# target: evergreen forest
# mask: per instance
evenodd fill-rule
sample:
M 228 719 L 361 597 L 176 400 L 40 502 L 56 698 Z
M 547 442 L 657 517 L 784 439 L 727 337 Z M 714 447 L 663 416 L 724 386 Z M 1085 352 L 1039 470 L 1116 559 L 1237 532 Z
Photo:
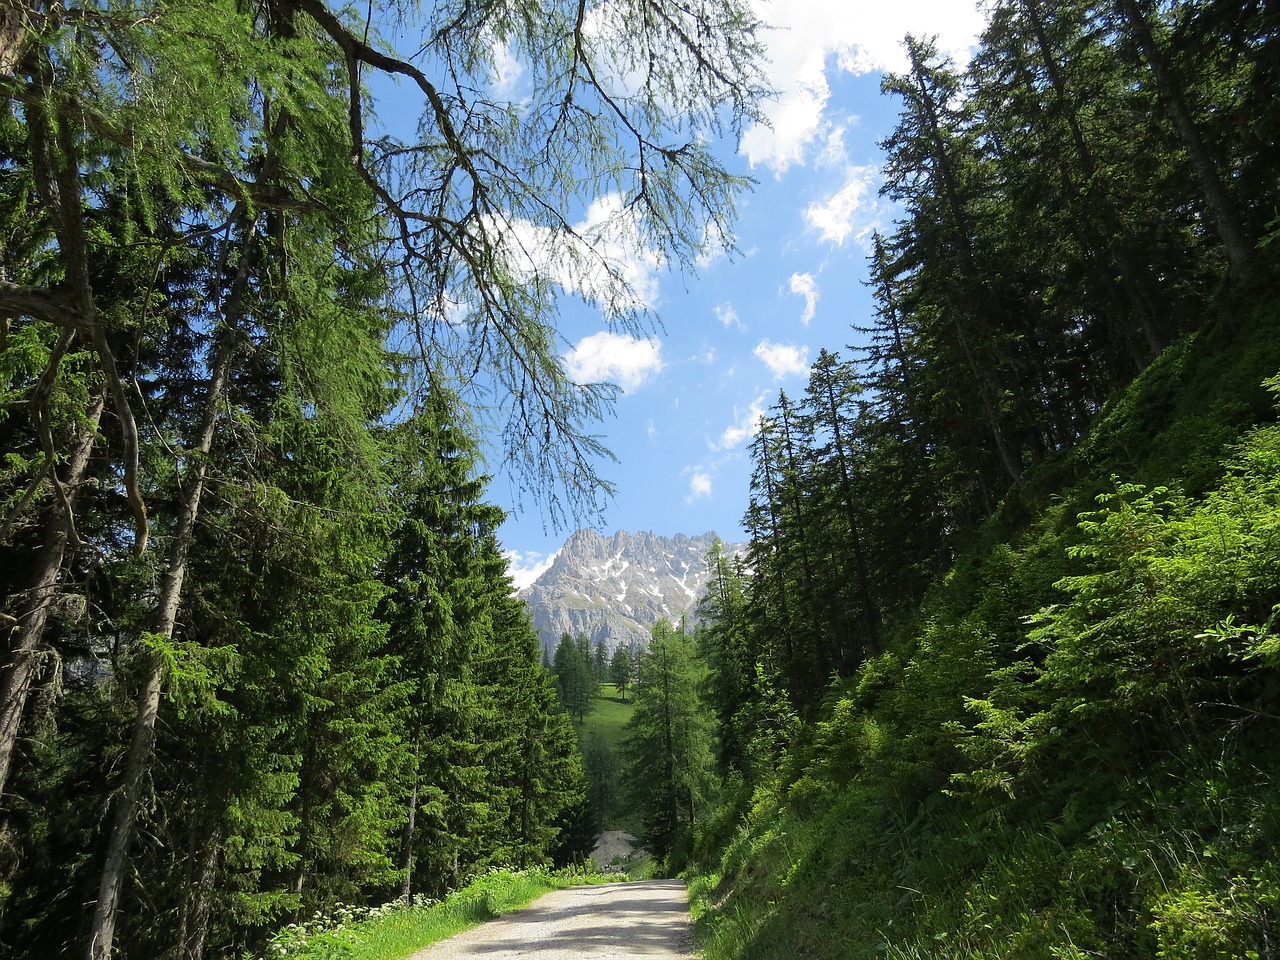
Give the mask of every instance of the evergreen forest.
M 706 144 L 756 121 L 765 92 L 755 20 L 739 0 L 622 0 L 598 10 L 567 0 L 398 2 L 348 6 L 321 0 L 22 0 L 0 4 L 0 596 L 0 955 L 18 957 L 181 958 L 260 956 L 277 930 L 343 906 L 438 898 L 491 869 L 579 861 L 591 844 L 581 752 L 494 534 L 504 515 L 485 501 L 494 469 L 552 524 L 595 515 L 611 490 L 597 472 L 607 455 L 591 428 L 612 406 L 610 386 L 573 382 L 561 355 L 556 305 L 573 290 L 619 331 L 650 332 L 656 321 L 601 239 L 622 234 L 673 264 L 691 262 L 711 241 L 730 246 L 735 196 L 747 181 L 723 168 Z M 522 62 L 529 99 L 517 106 L 493 92 L 502 56 Z M 418 115 L 386 117 L 372 91 L 395 82 Z M 574 230 L 582 208 L 612 197 L 593 233 Z
M 33 1 L 0 7 L 0 594 L 0 954 L 196 960 L 260 954 L 276 930 L 334 906 L 441 897 L 491 868 L 580 863 L 600 826 L 613 776 L 661 869 L 687 876 L 707 959 L 1219 960 L 1280 957 L 1280 334 L 1280 7 L 1262 0 L 985 0 L 990 22 L 971 65 L 957 68 L 925 37 L 907 38 L 908 69 L 883 81 L 900 119 L 886 142 L 885 193 L 901 213 L 869 258 L 875 314 L 849 317 L 851 345 L 822 350 L 802 395 L 779 394 L 753 439 L 747 556 L 711 555 L 715 574 L 693 625 L 660 624 L 633 662 L 567 637 L 551 663 L 513 594 L 486 491 L 495 465 L 555 523 L 595 512 L 610 493 L 592 424 L 612 409 L 610 387 L 573 382 L 559 353 L 555 319 L 567 276 L 618 330 L 651 330 L 655 320 L 596 240 L 623 233 L 679 264 L 731 239 L 735 195 L 748 183 L 721 166 L 708 145 L 762 119 L 762 31 L 746 0 L 454 0 L 341 7 L 327 0 Z M 574 735 L 604 674 L 634 707 L 619 758 Z M 419 97 L 416 133 L 390 133 L 369 90 L 392 78 Z M 533 98 L 519 109 L 490 93 L 501 46 L 529 65 Z M 574 232 L 574 210 L 605 193 L 619 200 L 600 238 Z
M 1280 957 L 1280 640 L 1280 340 L 1277 309 L 1280 221 L 1280 8 L 1268 3 L 1117 0 L 998 0 L 972 65 L 958 70 L 925 39 L 908 39 L 909 69 L 882 82 L 900 112 L 886 148 L 886 193 L 901 204 L 900 219 L 873 244 L 874 316 L 850 318 L 852 346 L 822 351 L 802 395 L 779 394 L 754 440 L 749 556 L 737 564 L 720 554 L 698 633 L 718 742 L 719 797 L 672 845 L 671 864 L 689 870 L 707 958 L 1205 959 Z

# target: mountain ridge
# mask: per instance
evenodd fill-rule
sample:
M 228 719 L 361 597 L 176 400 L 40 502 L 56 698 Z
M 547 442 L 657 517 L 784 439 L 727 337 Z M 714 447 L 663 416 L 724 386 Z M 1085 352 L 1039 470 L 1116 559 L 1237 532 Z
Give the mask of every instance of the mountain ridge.
M 705 558 L 719 536 L 713 531 L 695 535 L 679 533 L 667 537 L 650 531 L 602 533 L 585 527 L 570 535 L 548 569 L 517 594 L 526 604 L 544 649 L 553 650 L 562 634 L 587 635 L 593 647 L 602 641 L 609 652 L 623 643 L 634 647 L 647 641 L 653 624 L 663 618 L 675 623 L 694 614 L 710 573 Z M 730 556 L 745 549 L 744 544 L 723 544 Z

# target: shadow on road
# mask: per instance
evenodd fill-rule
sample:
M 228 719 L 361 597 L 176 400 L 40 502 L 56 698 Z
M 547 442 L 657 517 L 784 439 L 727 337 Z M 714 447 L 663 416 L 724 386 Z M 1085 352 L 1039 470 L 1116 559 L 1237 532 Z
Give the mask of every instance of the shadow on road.
M 639 956 L 672 960 L 691 956 L 691 926 L 684 883 L 669 880 L 624 883 L 575 888 L 546 895 L 533 904 L 414 955 L 410 960 L 460 960 L 467 957 L 499 958 L 536 957 L 540 960 L 587 960 Z

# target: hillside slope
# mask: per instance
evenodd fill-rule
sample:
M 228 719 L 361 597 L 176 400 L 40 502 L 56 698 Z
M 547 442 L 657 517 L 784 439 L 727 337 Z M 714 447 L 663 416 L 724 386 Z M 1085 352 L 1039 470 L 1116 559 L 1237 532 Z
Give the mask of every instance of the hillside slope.
M 1011 491 L 919 608 L 855 674 L 830 688 L 813 723 L 793 725 L 772 769 L 749 770 L 754 792 L 731 779 L 716 820 L 705 824 L 697 843 L 694 886 L 707 960 L 726 958 L 1232 958 L 1280 956 L 1280 792 L 1276 739 L 1280 734 L 1280 428 L 1275 424 L 1280 362 L 1274 275 L 1220 295 L 1204 331 L 1181 340 L 1102 410 L 1084 439 Z

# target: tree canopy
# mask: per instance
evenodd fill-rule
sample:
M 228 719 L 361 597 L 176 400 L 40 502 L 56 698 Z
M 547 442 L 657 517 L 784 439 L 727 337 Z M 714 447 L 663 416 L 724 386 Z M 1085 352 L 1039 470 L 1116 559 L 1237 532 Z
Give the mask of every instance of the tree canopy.
M 1119 956 L 1138 958 L 1262 957 L 1272 953 L 1280 890 L 1276 877 L 1277 616 L 1276 377 L 1277 209 L 1280 155 L 1260 138 L 1275 134 L 1280 25 L 1275 5 L 1194 0 L 997 0 L 972 63 L 960 69 L 925 38 L 908 38 L 905 69 L 882 82 L 901 110 L 886 148 L 885 192 L 901 206 L 898 220 L 871 244 L 872 315 L 852 318 L 854 346 L 820 352 L 803 394 L 780 392 L 753 441 L 748 557 L 738 568 L 717 552 L 699 633 L 726 790 L 697 833 L 708 955 L 984 958 Z
M 505 581 L 472 437 L 486 429 L 515 490 L 539 499 L 550 522 L 594 511 L 609 491 L 591 424 L 610 407 L 609 387 L 572 382 L 561 360 L 556 301 L 580 295 L 614 325 L 635 331 L 654 321 L 611 250 L 633 243 L 675 266 L 713 244 L 729 245 L 735 193 L 747 183 L 715 161 L 707 144 L 755 119 L 763 91 L 757 25 L 744 2 L 442 2 L 353 9 L 317 0 L 201 0 L 183 4 L 95 2 L 7 4 L 0 22 L 0 409 L 0 579 L 5 597 L 0 726 L 0 885 L 6 947 L 17 939 L 97 957 L 238 952 L 275 924 L 335 900 L 410 887 L 434 891 L 496 858 L 531 863 L 553 847 L 556 817 L 581 794 L 580 767 Z M 417 122 L 392 125 L 375 93 L 396 81 Z M 513 58 L 525 67 L 519 98 L 502 93 L 498 65 Z M 496 736 L 501 711 L 524 718 L 520 734 Z M 436 756 L 421 733 L 449 716 Z M 447 862 L 421 862 L 422 836 Z

